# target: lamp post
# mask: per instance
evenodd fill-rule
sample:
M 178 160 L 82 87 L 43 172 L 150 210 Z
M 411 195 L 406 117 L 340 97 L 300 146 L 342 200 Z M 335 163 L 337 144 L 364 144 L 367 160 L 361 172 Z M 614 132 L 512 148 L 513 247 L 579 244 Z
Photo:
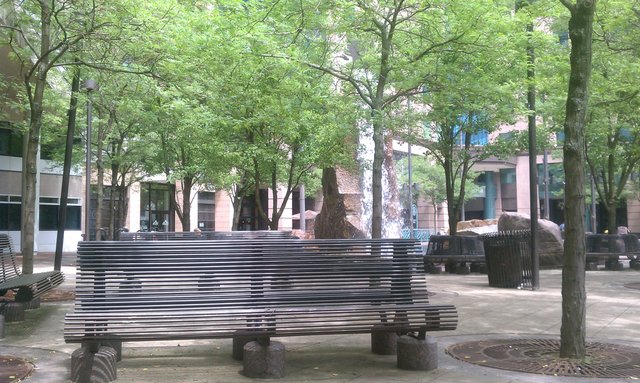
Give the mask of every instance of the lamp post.
M 84 240 L 88 241 L 90 238 L 90 190 L 91 168 L 91 142 L 92 120 L 92 107 L 91 92 L 97 88 L 97 83 L 93 80 L 89 79 L 85 81 L 84 86 L 87 92 L 87 121 L 86 144 L 86 163 L 85 168 L 86 172 L 85 187 L 85 233 Z

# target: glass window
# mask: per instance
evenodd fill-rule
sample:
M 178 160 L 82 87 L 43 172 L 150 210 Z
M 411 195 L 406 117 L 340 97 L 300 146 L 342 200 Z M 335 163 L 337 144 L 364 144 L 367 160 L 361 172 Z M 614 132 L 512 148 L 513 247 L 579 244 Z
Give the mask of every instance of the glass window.
M 171 203 L 173 196 L 173 192 L 172 185 L 164 184 L 147 183 L 141 185 L 140 226 L 142 231 L 174 231 L 173 209 Z
M 0 203 L 0 230 L 9 231 L 17 231 L 21 230 L 21 204 Z
M 40 206 L 39 229 L 45 231 L 53 231 L 57 230 L 58 220 L 59 205 L 47 205 L 41 204 Z M 81 230 L 81 206 L 67 206 L 66 230 Z
M 9 124 L 5 122 L 0 122 L 0 155 L 18 157 L 22 157 L 22 134 L 18 131 L 14 129 L 11 129 Z
M 208 192 L 204 191 L 198 193 L 198 228 L 201 230 L 206 230 L 211 231 L 215 230 L 215 192 Z

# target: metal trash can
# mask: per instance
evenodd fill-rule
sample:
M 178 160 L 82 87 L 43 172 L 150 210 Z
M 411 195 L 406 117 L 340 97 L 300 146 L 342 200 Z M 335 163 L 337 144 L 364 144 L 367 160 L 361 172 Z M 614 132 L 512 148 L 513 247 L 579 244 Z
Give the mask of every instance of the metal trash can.
M 530 246 L 531 236 L 530 231 L 523 230 L 521 231 L 504 231 L 495 233 L 485 234 L 481 236 L 484 246 L 486 265 L 489 282 L 489 286 L 493 287 L 510 288 L 533 288 L 532 273 L 532 262 L 530 252 Z

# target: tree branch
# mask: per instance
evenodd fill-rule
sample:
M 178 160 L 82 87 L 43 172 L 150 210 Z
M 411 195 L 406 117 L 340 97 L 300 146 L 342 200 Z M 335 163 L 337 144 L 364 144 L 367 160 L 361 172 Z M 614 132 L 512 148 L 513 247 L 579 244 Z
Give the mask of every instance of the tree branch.
M 575 4 L 574 4 L 569 0 L 559 0 L 572 14 L 575 10 Z

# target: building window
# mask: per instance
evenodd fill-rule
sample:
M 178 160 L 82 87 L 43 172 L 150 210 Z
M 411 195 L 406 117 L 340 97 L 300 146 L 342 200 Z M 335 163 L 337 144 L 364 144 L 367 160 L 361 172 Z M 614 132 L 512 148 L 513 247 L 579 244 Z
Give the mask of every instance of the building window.
M 172 199 L 173 201 L 173 191 L 172 186 L 167 184 L 147 183 L 141 185 L 140 226 L 140 231 L 174 231 Z
M 23 136 L 17 129 L 12 129 L 9 123 L 4 121 L 0 121 L 0 155 L 16 157 L 22 157 Z
M 215 192 L 202 191 L 198 193 L 198 228 L 203 231 L 215 231 Z
M 5 231 L 17 231 L 21 230 L 21 200 L 20 196 L 6 196 L 0 196 L 0 230 Z
M 60 205 L 59 204 L 59 198 L 51 197 L 40 197 L 39 224 L 39 229 L 43 231 L 53 231 L 57 230 Z M 67 200 L 67 215 L 66 219 L 65 230 L 81 230 L 81 218 L 82 210 L 80 205 L 78 204 L 79 200 L 75 198 Z

